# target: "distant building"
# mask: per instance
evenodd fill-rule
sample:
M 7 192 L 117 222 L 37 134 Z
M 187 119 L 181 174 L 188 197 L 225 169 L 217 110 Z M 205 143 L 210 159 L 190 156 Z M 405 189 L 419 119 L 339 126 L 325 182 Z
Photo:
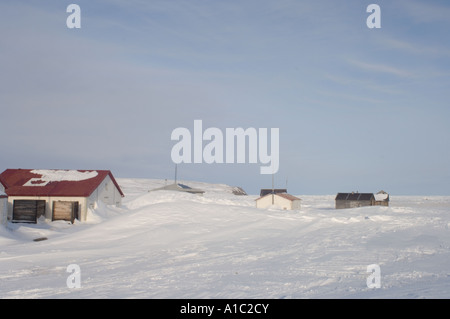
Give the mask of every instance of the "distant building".
M 338 193 L 335 199 L 335 205 L 336 209 L 353 208 L 367 206 L 371 206 L 375 205 L 375 197 L 373 193 L 363 193 L 354 192 L 350 193 Z
M 174 183 L 162 187 L 150 190 L 149 192 L 154 191 L 165 190 L 172 191 L 187 192 L 187 193 L 203 195 L 206 192 L 204 191 L 199 189 L 193 188 L 189 186 L 182 184 L 178 183 Z
M 276 194 L 281 193 L 287 193 L 287 189 L 261 189 L 260 193 L 260 197 L 262 197 L 268 194 L 272 194 L 272 192 Z
M 389 206 L 389 200 L 390 202 L 389 194 L 386 192 L 382 190 L 380 191 L 374 195 L 375 197 L 375 205 L 378 206 Z
M 240 187 L 236 186 L 232 188 L 232 194 L 240 196 L 246 196 L 247 194 L 244 189 L 243 189 Z
M 256 208 L 268 208 L 272 206 L 287 210 L 301 210 L 301 199 L 292 195 L 285 193 L 276 193 L 274 194 L 270 193 L 256 199 Z
M 112 174 L 109 170 L 42 170 L 20 169 L 6 169 L 0 176 L 0 183 L 8 197 L 7 218 L 13 222 L 36 223 L 38 218 L 42 216 L 51 220 L 67 220 L 73 223 L 75 219 L 86 221 L 88 208 L 94 208 L 96 203 L 100 201 L 108 205 L 120 206 L 124 195 Z

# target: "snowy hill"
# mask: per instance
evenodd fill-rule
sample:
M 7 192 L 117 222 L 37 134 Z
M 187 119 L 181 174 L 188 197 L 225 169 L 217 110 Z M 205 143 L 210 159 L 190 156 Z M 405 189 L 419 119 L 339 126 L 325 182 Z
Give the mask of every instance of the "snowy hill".
M 39 221 L 37 225 L 19 224 L 8 224 L 8 228 L 0 227 L 0 298 L 7 298 L 450 298 L 450 197 L 391 196 L 391 206 L 334 210 L 334 196 L 304 196 L 297 194 L 302 200 L 301 211 L 266 210 L 254 208 L 256 196 L 235 196 L 232 186 L 194 182 L 182 182 L 192 187 L 206 190 L 204 195 L 165 191 L 148 192 L 165 184 L 165 180 L 117 179 L 126 196 L 121 208 L 100 206 L 89 214 L 88 222 L 71 225 L 61 221 L 53 222 Z M 66 269 L 72 264 L 79 265 L 81 273 L 81 288 L 69 289 L 65 283 L 70 273 Z M 381 288 L 368 288 L 366 280 L 369 276 L 367 265 L 379 264 L 381 272 Z M 32 240 L 41 236 L 49 239 L 36 242 Z

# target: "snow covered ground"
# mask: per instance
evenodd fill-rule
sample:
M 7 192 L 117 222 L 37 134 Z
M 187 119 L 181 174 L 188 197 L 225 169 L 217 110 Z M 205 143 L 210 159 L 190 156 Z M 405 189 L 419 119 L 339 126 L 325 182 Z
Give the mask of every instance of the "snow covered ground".
M 304 196 L 297 194 L 302 200 L 301 211 L 266 210 L 254 208 L 256 196 L 237 196 L 232 194 L 230 186 L 190 182 L 184 183 L 207 191 L 203 196 L 169 191 L 147 192 L 153 188 L 164 186 L 165 181 L 138 179 L 117 179 L 126 196 L 121 208 L 100 206 L 89 214 L 88 221 L 75 223 L 40 221 L 35 225 L 8 223 L 7 228 L 0 226 L 0 298 L 270 298 L 450 298 L 450 197 L 400 196 L 391 195 L 391 207 L 369 207 L 340 210 L 334 210 L 334 196 Z M 367 265 L 379 264 L 381 288 L 368 288 L 366 281 L 369 276 Z M 79 266 L 81 288 L 67 288 L 67 279 L 71 273 L 66 270 L 71 263 Z M 49 238 L 42 241 L 32 241 L 41 237 Z

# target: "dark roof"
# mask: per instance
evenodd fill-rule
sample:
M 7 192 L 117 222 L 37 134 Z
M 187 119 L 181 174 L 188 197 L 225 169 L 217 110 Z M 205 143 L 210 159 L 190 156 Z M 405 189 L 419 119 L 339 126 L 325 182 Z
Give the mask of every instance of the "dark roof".
M 338 193 L 335 199 L 336 200 L 344 200 L 355 201 L 370 200 L 374 199 L 374 194 L 372 193 L 357 193 L 353 192 L 351 193 Z
M 123 192 L 110 171 L 106 170 L 45 170 L 53 172 L 64 172 L 68 174 L 75 173 L 75 174 L 90 173 L 96 176 L 81 180 L 56 180 L 50 181 L 40 180 L 43 176 L 37 173 L 40 170 L 22 169 L 6 169 L 0 176 L 0 183 L 5 187 L 5 193 L 9 196 L 44 196 L 87 197 L 91 195 L 108 175 L 123 198 Z
M 281 193 L 287 193 L 287 189 L 261 189 L 260 193 L 260 197 L 262 197 L 268 194 L 272 194 L 272 192 L 276 194 Z

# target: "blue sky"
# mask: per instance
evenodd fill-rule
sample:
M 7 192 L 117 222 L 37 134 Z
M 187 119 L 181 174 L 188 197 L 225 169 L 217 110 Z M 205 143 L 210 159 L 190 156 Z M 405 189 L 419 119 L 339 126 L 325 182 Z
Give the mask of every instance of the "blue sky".
M 303 1 L 293 0 L 225 1 L 189 0 L 113 1 L 1 1 L 0 6 L 0 169 L 23 168 L 111 169 L 116 177 L 173 178 L 174 168 L 170 155 L 174 142 L 169 138 L 176 127 L 193 128 L 194 119 L 202 119 L 204 128 L 280 128 L 280 168 L 275 177 L 276 187 L 286 187 L 292 194 L 332 194 L 345 191 L 376 192 L 382 188 L 394 195 L 449 195 L 450 185 L 450 36 L 450 4 L 446 1 Z M 236 185 L 255 195 L 262 188 L 271 187 L 271 176 L 259 174 L 259 164 L 179 164 L 179 179 Z M 71 2 L 81 6 L 81 29 L 68 29 L 66 8 Z M 373 2 L 381 7 L 381 29 L 368 29 L 366 7 Z

